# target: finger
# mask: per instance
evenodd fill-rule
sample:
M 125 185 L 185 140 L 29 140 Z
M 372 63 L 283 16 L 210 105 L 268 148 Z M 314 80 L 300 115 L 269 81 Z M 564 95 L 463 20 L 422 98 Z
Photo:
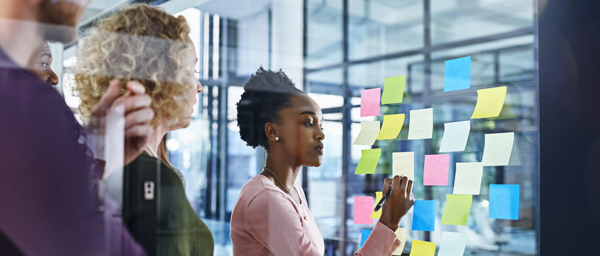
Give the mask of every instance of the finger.
M 412 180 L 408 180 L 408 186 L 407 191 L 408 193 L 412 193 L 413 182 Z
M 149 125 L 152 120 L 154 116 L 154 112 L 152 109 L 148 108 L 144 108 L 127 114 L 125 117 L 125 128 L 126 130 L 131 127 L 142 124 L 145 125 Z
M 392 182 L 394 189 L 400 189 L 401 180 L 400 176 L 397 175 L 393 177 L 393 182 Z
M 119 93 L 120 81 L 117 79 L 112 79 L 107 90 L 102 96 L 98 104 L 95 106 L 93 112 L 92 110 L 92 115 L 96 116 L 97 115 L 104 116 L 115 100 L 119 97 Z
M 392 179 L 388 178 L 385 178 L 383 187 L 382 192 L 384 196 L 390 188 L 391 190 L 392 184 Z
M 404 176 L 401 180 L 400 191 L 402 191 L 403 194 L 406 195 L 406 191 L 408 183 L 408 177 Z
M 143 94 L 145 94 L 146 90 L 145 88 L 140 82 L 132 80 L 127 83 L 127 87 L 131 93 L 138 95 Z
M 127 138 L 137 137 L 140 138 L 147 138 L 153 131 L 153 130 L 152 126 L 148 125 L 138 125 L 131 127 L 128 129 L 126 129 L 125 136 Z
M 152 100 L 151 97 L 145 94 L 141 94 L 143 95 L 136 95 L 126 96 L 121 99 L 121 97 L 116 104 L 123 105 L 124 107 L 124 113 L 129 113 L 133 111 L 145 108 L 149 108 L 151 104 Z

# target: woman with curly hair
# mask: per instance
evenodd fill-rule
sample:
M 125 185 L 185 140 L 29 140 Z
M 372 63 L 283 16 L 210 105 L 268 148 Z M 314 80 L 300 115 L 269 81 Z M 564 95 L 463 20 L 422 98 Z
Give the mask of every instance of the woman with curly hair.
M 261 146 L 267 150 L 266 162 L 260 174 L 254 177 L 243 186 L 231 216 L 231 235 L 234 255 L 294 255 L 315 256 L 324 254 L 324 243 L 321 235 L 307 205 L 305 195 L 301 187 L 296 185 L 295 181 L 302 166 L 321 166 L 324 150 L 323 114 L 319 105 L 305 93 L 296 88 L 294 84 L 282 71 L 274 72 L 260 68 L 244 86 L 244 91 L 237 106 L 241 139 L 254 148 Z M 391 189 L 390 195 L 383 205 L 381 217 L 363 247 L 354 255 L 390 255 L 401 244 L 394 232 L 398 227 L 399 221 L 410 209 L 415 201 L 412 192 L 412 182 L 405 177 L 396 176 L 392 179 L 386 178 L 383 193 Z
M 197 93 L 202 92 L 202 86 L 193 74 L 197 60 L 195 50 L 189 37 L 190 29 L 183 17 L 174 17 L 160 9 L 143 4 L 137 4 L 125 8 L 100 21 L 98 25 L 82 41 L 82 46 L 79 50 L 75 79 L 76 85 L 75 90 L 81 98 L 79 109 L 84 117 L 89 117 L 92 107 L 98 102 L 112 80 L 116 78 L 121 82 L 121 93 L 126 93 L 125 83 L 130 80 L 138 80 L 145 88 L 152 101 L 151 107 L 155 114 L 152 124 L 155 130 L 153 134 L 148 140 L 146 151 L 124 168 L 123 195 L 123 220 L 134 238 L 139 242 L 150 255 L 213 255 L 214 240 L 208 228 L 197 215 L 187 200 L 184 189 L 184 182 L 182 174 L 169 164 L 165 143 L 168 131 L 189 127 Z M 150 188 L 157 193 L 151 197 L 145 197 L 143 190 L 149 188 L 145 180 L 155 180 L 157 189 Z

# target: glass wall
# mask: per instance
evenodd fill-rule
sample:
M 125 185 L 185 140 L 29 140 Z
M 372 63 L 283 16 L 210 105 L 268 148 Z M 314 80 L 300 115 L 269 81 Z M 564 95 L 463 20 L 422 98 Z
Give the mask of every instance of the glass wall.
M 185 15 L 192 29 L 191 38 L 196 46 L 200 81 L 204 86 L 189 128 L 169 133 L 168 147 L 172 164 L 182 172 L 187 182 L 186 193 L 191 204 L 212 231 L 215 242 L 215 255 L 232 255 L 229 222 L 234 205 L 244 184 L 260 172 L 265 160 L 265 150 L 248 147 L 240 138 L 235 103 L 240 99 L 245 83 L 258 67 L 284 70 L 292 80 L 318 102 L 323 110 L 326 139 L 323 165 L 317 168 L 304 168 L 297 182 L 303 186 L 313 216 L 325 240 L 325 255 L 351 255 L 358 249 L 362 230 L 374 226 L 354 224 L 354 196 L 372 196 L 381 189 L 384 177 L 391 176 L 392 152 L 415 152 L 415 200 L 438 200 L 435 231 L 411 231 L 412 211 L 401 221 L 401 227 L 408 228 L 408 239 L 402 255 L 409 255 L 413 240 L 432 241 L 439 247 L 442 230 L 467 233 L 468 239 L 465 255 L 537 255 L 537 182 L 536 171 L 539 167 L 539 154 L 537 104 L 534 1 L 518 0 L 237 0 L 172 1 L 144 1 L 163 6 L 169 13 Z M 382 106 L 382 114 L 404 113 L 408 116 L 411 109 L 434 108 L 434 130 L 432 140 L 408 140 L 408 121 L 396 140 L 376 142 L 373 147 L 352 145 L 363 121 L 383 120 L 381 116 L 360 117 L 361 89 L 383 88 L 384 78 L 406 75 L 405 100 L 400 104 Z M 515 141 L 509 166 L 485 167 L 480 195 L 474 196 L 466 227 L 440 224 L 447 194 L 451 194 L 456 162 L 481 162 L 486 133 L 515 132 Z M 450 153 L 449 186 L 423 186 L 424 155 L 438 154 L 445 123 L 469 120 L 477 100 L 476 90 L 507 85 L 506 101 L 499 118 L 473 119 L 465 152 Z M 520 220 L 489 219 L 489 184 L 520 184 Z M 444 93 L 444 61 L 471 55 L 471 89 Z M 73 82 L 69 69 L 76 64 L 76 43 L 61 49 L 63 75 L 60 88 L 70 106 L 75 110 L 79 102 L 70 90 Z M 382 156 L 374 174 L 354 175 L 363 149 L 382 148 Z M 82 20 L 82 30 L 88 28 L 93 21 L 128 1 L 92 1 L 92 7 Z

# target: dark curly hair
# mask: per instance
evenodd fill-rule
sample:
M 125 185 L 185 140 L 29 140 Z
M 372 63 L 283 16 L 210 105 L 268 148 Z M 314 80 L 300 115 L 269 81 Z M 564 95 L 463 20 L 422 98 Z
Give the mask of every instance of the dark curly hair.
M 294 84 L 285 74 L 282 70 L 275 72 L 261 67 L 251 77 L 244 87 L 244 91 L 239 102 L 237 104 L 237 116 L 241 139 L 246 142 L 248 146 L 255 148 L 261 146 L 268 150 L 269 144 L 264 128 L 267 122 L 275 123 L 280 120 L 279 114 L 281 110 L 291 107 L 290 99 L 295 95 L 304 94 L 304 92 L 296 88 Z

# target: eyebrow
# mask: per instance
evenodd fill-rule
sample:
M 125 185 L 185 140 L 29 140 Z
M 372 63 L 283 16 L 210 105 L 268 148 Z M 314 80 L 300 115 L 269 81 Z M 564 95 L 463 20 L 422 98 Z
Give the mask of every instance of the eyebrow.
M 40 56 L 40 57 L 47 56 L 50 58 L 52 58 L 52 54 L 48 53 L 42 53 Z
M 308 114 L 316 116 L 316 114 L 314 112 L 310 111 L 304 111 L 306 112 L 302 112 L 300 115 Z

